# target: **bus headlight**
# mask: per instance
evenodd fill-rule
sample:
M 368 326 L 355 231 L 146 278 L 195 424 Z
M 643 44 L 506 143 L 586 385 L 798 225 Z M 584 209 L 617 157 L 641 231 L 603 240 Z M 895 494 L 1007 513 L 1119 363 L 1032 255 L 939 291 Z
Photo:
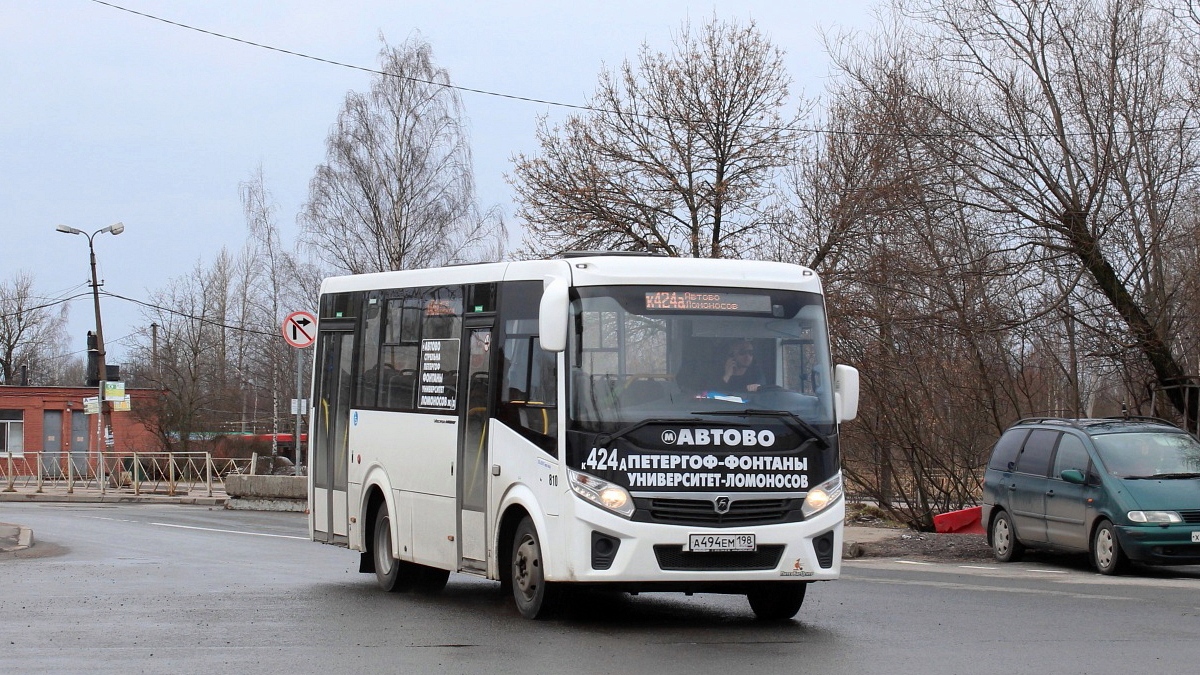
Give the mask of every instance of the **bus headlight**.
M 801 509 L 804 517 L 808 518 L 824 510 L 842 498 L 843 490 L 840 472 L 839 474 L 810 490 L 807 495 Z
M 634 502 L 626 489 L 620 486 L 588 474 L 568 469 L 569 482 L 572 489 L 578 496 L 594 504 L 629 519 L 634 511 Z

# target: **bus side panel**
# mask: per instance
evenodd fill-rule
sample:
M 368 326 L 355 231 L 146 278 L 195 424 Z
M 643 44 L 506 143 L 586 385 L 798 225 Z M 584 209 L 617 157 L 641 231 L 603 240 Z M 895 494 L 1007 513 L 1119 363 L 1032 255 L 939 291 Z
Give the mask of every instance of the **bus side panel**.
M 354 480 L 355 473 L 354 465 L 351 464 L 350 474 L 352 478 L 348 483 L 347 501 L 349 506 L 348 511 L 350 519 L 348 533 L 348 545 L 351 550 L 364 551 L 364 534 L 362 529 L 365 522 L 362 483 Z
M 556 523 L 562 499 L 571 498 L 560 475 L 560 462 L 534 445 L 501 422 L 494 419 L 490 421 L 492 464 L 500 467 L 500 475 L 492 477 L 488 509 L 488 531 L 492 533 L 489 554 L 489 576 L 494 579 L 501 568 L 496 554 L 501 547 L 498 540 L 499 518 L 510 505 L 518 502 L 531 514 L 542 541 L 543 555 L 553 558 L 552 549 L 560 536 L 556 529 Z
M 394 535 L 400 558 L 447 569 L 456 569 L 457 561 L 454 463 L 457 455 L 457 419 L 448 416 L 357 409 L 351 416 L 351 472 L 365 467 L 379 467 L 387 476 L 385 484 L 391 488 L 392 515 L 398 527 Z
M 453 471 L 457 453 L 457 419 L 450 417 L 424 414 L 378 411 L 356 411 L 359 416 L 358 424 L 352 423 L 352 453 L 361 453 L 363 464 L 374 461 L 390 469 L 389 476 L 395 489 L 453 498 L 456 488 Z
M 411 560 L 417 563 L 456 571 L 458 567 L 458 550 L 454 539 L 457 526 L 455 498 L 407 492 L 399 493 L 398 501 L 411 503 L 412 556 Z

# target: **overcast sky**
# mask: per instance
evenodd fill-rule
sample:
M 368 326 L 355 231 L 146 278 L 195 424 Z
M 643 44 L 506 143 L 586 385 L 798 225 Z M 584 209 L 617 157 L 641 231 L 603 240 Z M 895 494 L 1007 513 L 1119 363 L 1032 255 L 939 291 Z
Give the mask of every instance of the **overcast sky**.
M 225 245 L 235 252 L 246 239 L 237 186 L 261 165 L 285 235 L 291 241 L 314 167 L 324 159 L 324 141 L 348 90 L 367 90 L 371 74 L 233 42 L 127 13 L 89 0 L 0 0 L 0 155 L 5 170 L 0 185 L 0 280 L 9 281 L 19 269 L 33 273 L 38 291 L 52 299 L 90 291 L 86 239 L 54 232 L 60 223 L 91 232 L 121 220 L 126 228 L 122 236 L 98 235 L 96 249 L 105 290 L 141 300 L 202 260 L 207 264 Z M 580 105 L 593 91 L 600 70 L 634 58 L 643 41 L 665 52 L 683 20 L 700 25 L 712 18 L 753 20 L 784 51 L 796 94 L 819 96 L 830 67 L 819 36 L 824 28 L 870 29 L 874 0 L 753 0 L 693 2 L 685 0 L 406 2 L 399 0 L 248 2 L 244 0 L 113 0 L 112 4 L 249 41 L 368 68 L 376 68 L 380 34 L 396 45 L 418 30 L 457 86 Z M 519 241 L 510 189 L 503 178 L 515 153 L 537 153 L 533 132 L 538 114 L 561 120 L 567 109 L 472 93 L 462 94 L 472 140 L 478 196 L 483 207 L 499 204 Z M 129 337 L 147 323 L 136 304 L 101 298 L 110 362 L 121 362 Z M 89 296 L 70 303 L 71 348 L 80 350 L 95 320 Z

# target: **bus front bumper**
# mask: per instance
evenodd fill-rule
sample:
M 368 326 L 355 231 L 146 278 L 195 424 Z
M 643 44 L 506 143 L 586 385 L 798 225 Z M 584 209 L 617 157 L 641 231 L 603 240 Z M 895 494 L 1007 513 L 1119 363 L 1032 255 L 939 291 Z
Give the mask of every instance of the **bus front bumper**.
M 637 522 L 625 519 L 579 500 L 573 500 L 571 511 L 558 521 L 569 533 L 556 539 L 564 545 L 548 563 L 546 578 L 550 581 L 621 586 L 631 590 L 647 589 L 741 592 L 745 584 L 779 581 L 805 582 L 836 579 L 840 576 L 844 515 L 844 499 L 800 523 L 719 528 Z M 690 535 L 725 535 L 754 534 L 755 551 L 694 552 L 687 549 Z

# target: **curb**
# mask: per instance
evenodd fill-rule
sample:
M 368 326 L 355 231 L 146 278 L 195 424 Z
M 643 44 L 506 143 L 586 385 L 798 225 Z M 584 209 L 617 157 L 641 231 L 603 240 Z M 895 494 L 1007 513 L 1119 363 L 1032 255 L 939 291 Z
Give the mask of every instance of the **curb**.
M 265 498 L 231 497 L 224 503 L 224 508 L 230 510 L 243 510 L 289 512 L 295 512 L 308 513 L 309 507 L 307 499 Z
M 226 503 L 227 497 L 194 497 L 180 496 L 174 497 L 164 496 L 104 495 L 83 493 L 79 494 L 27 493 L 0 493 L 0 503 L 7 502 L 19 502 L 23 503 L 38 502 L 71 503 L 87 504 L 94 503 L 109 503 L 172 504 L 222 506 Z

